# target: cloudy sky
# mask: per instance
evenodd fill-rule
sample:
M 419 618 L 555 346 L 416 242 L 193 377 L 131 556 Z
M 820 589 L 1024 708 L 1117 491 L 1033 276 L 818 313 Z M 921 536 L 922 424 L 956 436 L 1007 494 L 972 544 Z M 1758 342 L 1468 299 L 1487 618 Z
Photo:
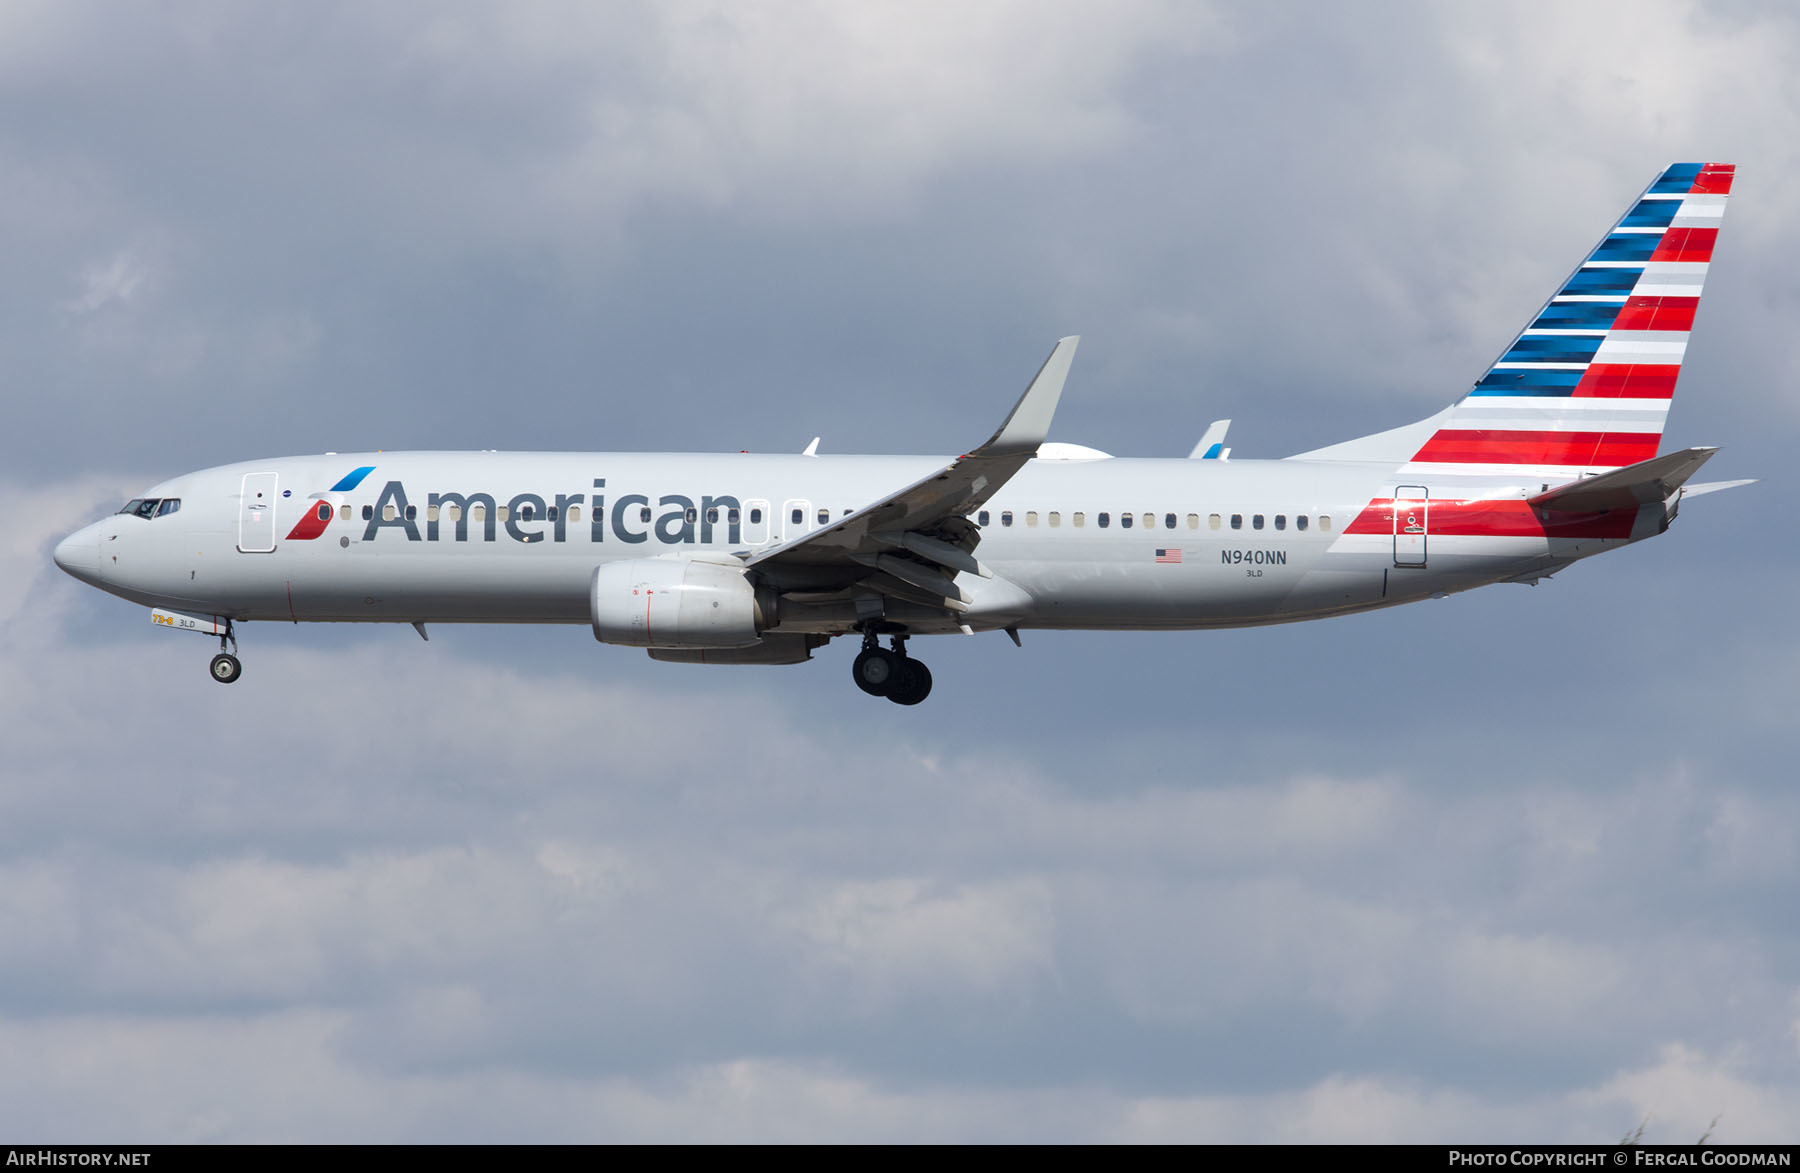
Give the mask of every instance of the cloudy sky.
M 1800 1140 L 1800 736 L 1800 565 L 1791 513 L 1800 184 L 1800 22 L 1784 4 L 1213 6 L 1196 3 L 112 4 L 0 1 L 0 488 L 13 505 L 0 548 L 0 1132 L 13 1140 L 961 1139 L 966 1140 L 1615 1140 L 1646 1119 L 1651 1139 Z M 850 686 L 844 645 L 804 667 L 702 671 L 595 644 L 586 630 L 245 628 L 243 682 L 212 685 L 205 640 L 150 629 L 142 610 L 74 583 L 50 563 L 53 541 L 164 475 L 263 455 L 419 447 L 765 450 L 956 452 L 989 433 L 1059 334 L 1085 335 L 1053 437 L 1131 455 L 1183 456 L 1209 420 L 1230 415 L 1238 456 L 1278 456 L 1419 418 L 1459 395 L 1645 182 L 1680 159 L 1741 165 L 1667 442 L 1723 446 L 1707 474 L 1763 483 L 1691 503 L 1670 534 L 1542 583 L 1302 627 L 1208 634 L 983 636 L 934 644 L 935 695 L 917 710 L 870 702 Z

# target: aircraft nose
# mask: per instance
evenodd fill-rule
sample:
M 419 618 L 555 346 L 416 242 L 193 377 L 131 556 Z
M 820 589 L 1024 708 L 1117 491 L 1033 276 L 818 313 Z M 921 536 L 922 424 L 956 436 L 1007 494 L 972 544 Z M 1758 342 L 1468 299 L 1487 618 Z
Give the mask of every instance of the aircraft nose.
M 91 582 L 97 577 L 99 555 L 97 527 L 89 526 L 65 538 L 54 548 L 54 560 L 61 569 L 82 581 Z

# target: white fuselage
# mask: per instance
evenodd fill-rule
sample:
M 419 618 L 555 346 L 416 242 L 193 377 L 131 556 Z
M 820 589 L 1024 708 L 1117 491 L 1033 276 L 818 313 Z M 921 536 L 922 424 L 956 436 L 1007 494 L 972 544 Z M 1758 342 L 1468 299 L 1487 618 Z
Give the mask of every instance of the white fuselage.
M 162 516 L 113 515 L 76 533 L 58 547 L 57 561 L 76 576 L 137 603 L 241 620 L 587 623 L 593 570 L 609 560 L 699 556 L 726 560 L 795 539 L 947 464 L 938 457 L 420 452 L 292 457 L 220 467 L 173 478 L 145 493 L 181 504 Z M 977 555 L 993 577 L 958 576 L 972 602 L 959 616 L 899 605 L 889 615 L 917 633 L 996 628 L 1181 629 L 1285 622 L 1374 608 L 1500 581 L 1534 579 L 1580 558 L 1656 534 L 1667 526 L 1660 506 L 1548 520 L 1524 502 L 1541 488 L 1534 473 L 1400 472 L 1390 465 L 1345 462 L 1098 458 L 1032 460 L 982 507 Z M 844 601 L 783 602 L 767 630 L 838 635 L 857 629 L 857 611 Z M 333 489 L 364 466 L 370 469 L 353 487 Z

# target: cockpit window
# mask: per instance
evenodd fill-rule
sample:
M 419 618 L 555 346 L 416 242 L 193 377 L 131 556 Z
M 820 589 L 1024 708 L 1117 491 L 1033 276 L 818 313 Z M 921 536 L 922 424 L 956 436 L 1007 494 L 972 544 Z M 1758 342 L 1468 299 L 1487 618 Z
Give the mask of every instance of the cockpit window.
M 119 510 L 119 514 L 130 514 L 147 519 L 174 513 L 180 509 L 180 499 L 132 499 Z

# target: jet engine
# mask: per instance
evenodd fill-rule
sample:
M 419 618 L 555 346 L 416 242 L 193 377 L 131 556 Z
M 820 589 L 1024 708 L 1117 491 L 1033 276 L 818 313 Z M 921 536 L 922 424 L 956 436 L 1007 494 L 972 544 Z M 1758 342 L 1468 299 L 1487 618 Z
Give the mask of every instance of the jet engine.
M 590 585 L 590 612 L 595 638 L 603 642 L 642 648 L 693 649 L 747 648 L 758 644 L 762 631 L 774 623 L 776 597 L 772 589 L 759 590 L 740 566 L 687 559 L 640 559 L 609 562 L 594 569 Z

